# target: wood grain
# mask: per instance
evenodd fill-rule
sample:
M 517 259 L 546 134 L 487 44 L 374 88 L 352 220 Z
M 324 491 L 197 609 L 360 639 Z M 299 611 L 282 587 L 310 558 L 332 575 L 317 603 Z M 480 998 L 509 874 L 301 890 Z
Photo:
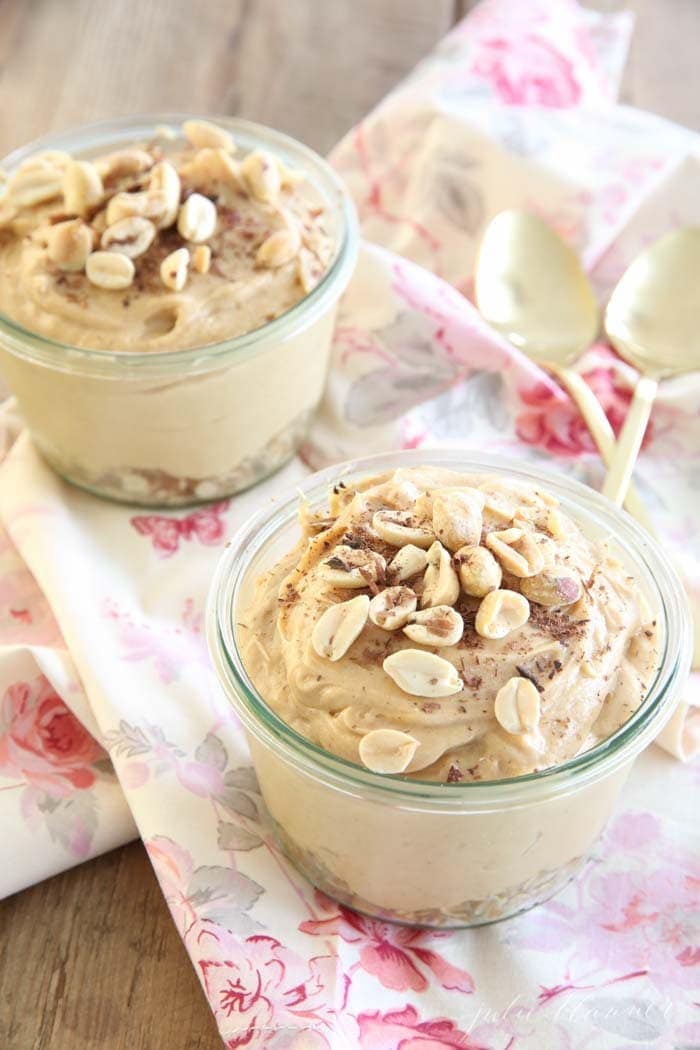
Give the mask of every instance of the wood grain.
M 221 1045 L 213 1020 L 183 946 L 171 921 L 143 846 L 135 843 L 42 883 L 0 903 L 0 1047 L 4 1050 L 211 1050 Z
M 0 153 L 49 130 L 107 116 L 160 109 L 239 113 L 281 128 L 324 151 L 405 75 L 469 4 L 468 0 L 212 0 L 202 4 L 179 0 L 0 0 Z M 213 1050 L 221 1045 L 209 1011 L 140 844 L 134 844 L 38 885 L 0 904 L 0 1050 Z M 700 67 L 695 56 L 700 33 L 700 0 L 630 0 L 638 24 L 623 89 L 624 99 L 700 129 Z M 621 6 L 612 0 L 595 0 L 595 7 L 611 10 Z
M 324 152 L 416 64 L 451 24 L 453 0 L 353 0 L 277 2 L 273 0 L 215 0 L 199 3 L 176 0 L 31 0 L 4 0 L 0 5 L 0 90 L 5 103 L 0 109 L 0 150 L 5 151 L 49 130 L 110 116 L 152 111 L 201 111 L 242 114 L 289 132 Z

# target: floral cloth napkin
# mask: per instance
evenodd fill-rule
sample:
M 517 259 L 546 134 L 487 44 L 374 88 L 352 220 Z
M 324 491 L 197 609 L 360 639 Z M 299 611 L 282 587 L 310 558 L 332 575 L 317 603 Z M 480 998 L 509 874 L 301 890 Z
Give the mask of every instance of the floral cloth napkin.
M 8 405 L 1 414 L 6 455 L 0 473 L 0 813 L 0 890 L 6 893 L 130 838 L 138 828 L 227 1046 L 303 1050 L 513 1050 L 688 1046 L 700 1042 L 698 921 L 700 873 L 692 805 L 699 771 L 654 747 L 640 757 L 618 812 L 585 872 L 553 901 L 504 925 L 452 933 L 407 929 L 365 919 L 316 893 L 281 856 L 272 839 L 241 729 L 216 685 L 201 628 L 207 586 L 227 536 L 256 509 L 319 464 L 385 448 L 459 444 L 533 457 L 598 483 L 602 469 L 585 427 L 568 399 L 547 377 L 488 330 L 468 301 L 475 247 L 489 218 L 506 205 L 535 208 L 580 249 L 602 295 L 641 245 L 676 222 L 700 222 L 697 136 L 655 118 L 613 105 L 630 26 L 627 16 L 593 16 L 569 0 L 485 0 L 390 97 L 340 144 L 333 157 L 357 200 L 368 243 L 339 315 L 327 396 L 302 457 L 249 493 L 186 513 L 145 513 L 99 501 L 62 483 L 41 461 Z M 697 509 L 700 382 L 666 383 L 646 439 L 637 479 L 656 526 L 680 562 L 693 602 L 700 597 Z M 631 373 L 600 345 L 580 366 L 618 430 L 630 400 Z M 685 708 L 669 747 L 690 751 L 696 724 Z

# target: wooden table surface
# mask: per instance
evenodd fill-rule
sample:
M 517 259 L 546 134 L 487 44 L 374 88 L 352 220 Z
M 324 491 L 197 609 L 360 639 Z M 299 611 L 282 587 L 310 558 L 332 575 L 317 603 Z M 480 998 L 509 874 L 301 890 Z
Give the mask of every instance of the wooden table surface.
M 48 130 L 116 114 L 179 109 L 240 114 L 283 129 L 323 152 L 394 85 L 469 7 L 469 0 L 208 0 L 202 3 L 167 0 L 0 0 L 0 154 Z M 140 843 L 132 844 L 20 893 L 0 904 L 0 1050 L 214 1050 L 221 1045 L 211 1016 Z M 623 91 L 624 100 L 700 128 L 700 0 L 629 0 L 638 22 Z M 619 10 L 614 0 L 594 0 L 598 10 Z

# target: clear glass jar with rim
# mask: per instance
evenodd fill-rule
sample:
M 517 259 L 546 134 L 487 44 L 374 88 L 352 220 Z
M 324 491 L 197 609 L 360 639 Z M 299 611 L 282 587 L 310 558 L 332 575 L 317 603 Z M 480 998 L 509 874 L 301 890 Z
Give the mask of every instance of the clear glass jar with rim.
M 231 131 L 241 152 L 264 147 L 290 167 L 303 171 L 328 216 L 328 231 L 336 246 L 329 267 L 318 285 L 287 312 L 251 332 L 229 340 L 193 349 L 134 352 L 84 349 L 56 342 L 26 329 L 0 313 L 0 372 L 15 397 L 37 448 L 62 477 L 94 493 L 121 501 L 153 506 L 176 506 L 224 497 L 252 485 L 281 467 L 299 448 L 323 391 L 338 300 L 348 284 L 355 265 L 359 241 L 354 207 L 336 174 L 316 152 L 277 131 L 236 118 L 207 117 Z M 86 159 L 153 138 L 159 125 L 180 134 L 181 123 L 193 115 L 167 114 L 112 120 L 41 138 L 4 158 L 0 164 L 8 174 L 38 150 L 59 150 Z
M 308 479 L 301 489 L 312 507 L 324 505 L 329 485 L 400 467 L 428 464 L 474 473 L 494 474 L 547 488 L 590 537 L 609 537 L 614 554 L 633 571 L 658 618 L 660 656 L 656 675 L 635 713 L 617 732 L 595 747 L 558 766 L 507 780 L 439 784 L 399 775 L 380 775 L 322 750 L 284 723 L 254 686 L 240 657 L 236 625 L 251 602 L 254 580 L 293 547 L 301 535 L 297 519 L 299 491 L 266 508 L 242 527 L 222 558 L 210 592 L 207 626 L 209 644 L 219 680 L 244 726 L 253 761 L 277 839 L 290 860 L 324 893 L 344 904 L 378 918 L 433 927 L 473 926 L 505 918 L 542 902 L 562 888 L 585 863 L 612 811 L 636 757 L 657 735 L 671 715 L 690 668 L 692 622 L 682 585 L 662 549 L 626 514 L 583 484 L 518 461 L 455 450 L 430 452 L 420 450 L 371 457 L 328 469 Z

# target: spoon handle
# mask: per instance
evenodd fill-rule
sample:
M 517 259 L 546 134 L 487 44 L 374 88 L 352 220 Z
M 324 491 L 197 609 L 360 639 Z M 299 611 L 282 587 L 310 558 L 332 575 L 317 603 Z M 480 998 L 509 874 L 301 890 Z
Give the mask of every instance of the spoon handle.
M 642 376 L 636 386 L 632 403 L 620 436 L 602 491 L 613 503 L 620 505 L 628 488 L 657 392 L 658 388 L 658 381 L 648 376 Z
M 593 392 L 578 372 L 573 369 L 559 366 L 548 365 L 549 370 L 567 391 L 579 409 L 598 448 L 604 464 L 609 467 L 613 461 L 616 449 L 615 434 L 602 406 Z M 645 507 L 633 483 L 630 483 L 624 500 L 624 504 L 629 513 L 646 528 L 650 533 L 654 534 L 654 529 Z

